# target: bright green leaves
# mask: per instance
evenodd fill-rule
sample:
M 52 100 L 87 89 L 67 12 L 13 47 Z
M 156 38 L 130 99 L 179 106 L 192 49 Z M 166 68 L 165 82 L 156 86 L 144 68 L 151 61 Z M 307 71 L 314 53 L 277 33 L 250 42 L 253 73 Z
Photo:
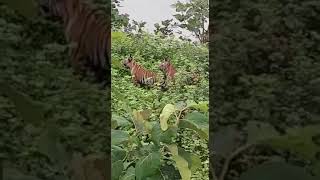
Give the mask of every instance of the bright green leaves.
M 176 145 L 169 145 L 168 148 L 172 154 L 172 157 L 175 162 L 178 169 L 182 178 L 182 180 L 190 180 L 191 178 L 191 170 L 189 169 L 187 160 L 186 160 L 182 157 L 179 155 L 178 148 Z
M 148 177 L 153 176 L 156 174 L 158 174 L 160 167 L 160 153 L 158 152 L 153 152 L 148 155 L 144 157 L 143 157 L 137 162 L 135 170 L 136 178 L 138 180 L 143 180 L 147 178 Z
M 160 115 L 160 122 L 161 128 L 163 131 L 167 130 L 168 126 L 168 120 L 171 115 L 176 111 L 176 107 L 175 106 L 171 104 L 167 104 L 163 109 L 161 114 Z

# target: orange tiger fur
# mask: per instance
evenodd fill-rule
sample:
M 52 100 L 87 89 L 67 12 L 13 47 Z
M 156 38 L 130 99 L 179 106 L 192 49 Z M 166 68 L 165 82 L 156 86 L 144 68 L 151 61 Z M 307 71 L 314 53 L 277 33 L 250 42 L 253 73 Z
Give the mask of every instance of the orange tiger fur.
M 139 85 L 137 84 L 144 85 L 149 85 L 149 86 L 154 84 L 161 81 L 160 78 L 160 76 L 156 73 L 145 69 L 140 65 L 136 63 L 136 62 L 131 56 L 127 59 L 123 61 L 123 65 L 130 70 L 132 76 L 132 80 L 134 84 Z
M 40 7 L 47 15 L 60 17 L 63 21 L 65 34 L 67 40 L 71 45 L 71 63 L 76 73 L 85 74 L 86 69 L 89 68 L 95 73 L 96 78 L 99 82 L 103 81 L 108 77 L 107 73 L 111 66 L 111 57 L 110 53 L 111 49 L 111 41 L 110 37 L 111 33 L 111 21 L 109 16 L 107 16 L 98 10 L 91 7 L 88 3 L 83 0 L 40 0 Z

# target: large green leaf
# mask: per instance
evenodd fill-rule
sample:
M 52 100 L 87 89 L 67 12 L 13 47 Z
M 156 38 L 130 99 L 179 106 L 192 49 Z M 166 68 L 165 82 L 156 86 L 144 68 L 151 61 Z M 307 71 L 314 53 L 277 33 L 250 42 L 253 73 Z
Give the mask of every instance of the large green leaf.
M 114 124 L 113 128 L 115 128 L 119 126 L 121 127 L 125 127 L 130 125 L 130 121 L 125 118 L 115 114 L 112 114 L 112 121 Z
M 128 141 L 129 138 L 129 134 L 125 131 L 119 130 L 113 130 L 112 128 L 111 133 L 111 144 L 113 145 L 117 145 L 125 142 Z
M 183 157 L 188 163 L 188 167 L 191 171 L 193 174 L 197 169 L 201 168 L 201 161 L 200 157 L 195 154 L 190 153 L 179 147 L 178 146 L 178 150 L 179 156 Z
M 141 111 L 133 110 L 133 120 L 137 131 L 141 133 L 144 132 L 150 132 L 148 131 L 152 128 L 149 127 L 149 122 L 146 120 L 150 117 L 151 113 L 151 110 L 143 110 Z
M 182 128 L 186 128 L 191 129 L 198 133 L 201 138 L 208 140 L 209 136 L 209 120 L 208 116 L 198 112 L 192 112 L 188 114 L 187 115 L 184 119 L 179 122 L 179 127 Z
M 172 144 L 168 146 L 168 148 L 172 155 L 172 157 L 175 162 L 176 166 L 178 169 L 181 176 L 182 180 L 190 180 L 191 178 L 192 173 L 189 167 L 188 161 L 181 156 L 179 155 L 179 151 L 177 146 L 174 144 Z
M 169 127 L 166 131 L 162 131 L 160 127 L 159 123 L 155 123 L 153 127 L 151 133 L 151 139 L 155 144 L 159 146 L 161 142 L 169 144 L 172 143 L 172 138 L 176 137 L 178 128 L 174 126 Z
M 112 162 L 118 161 L 120 160 L 124 160 L 124 159 L 126 155 L 126 151 L 123 149 L 117 146 L 113 145 L 112 144 L 111 151 L 111 156 Z
M 160 152 L 153 152 L 148 155 L 141 158 L 140 159 L 136 164 L 135 170 L 136 178 L 138 180 L 143 180 L 158 173 L 161 164 L 160 163 Z
M 120 175 L 121 176 L 123 169 L 123 162 L 120 160 L 112 163 L 112 169 L 111 176 L 112 178 L 110 179 L 115 180 L 119 180 Z
M 316 178 L 307 173 L 303 168 L 280 162 L 272 162 L 274 163 L 269 163 L 260 165 L 251 169 L 244 173 L 240 176 L 240 180 L 316 180 Z
M 135 180 L 135 168 L 131 166 L 132 167 L 129 167 L 126 171 L 125 175 L 124 175 L 119 179 L 124 180 Z
M 171 104 L 167 104 L 163 109 L 160 115 L 160 124 L 161 128 L 163 131 L 167 130 L 168 126 L 168 122 L 167 122 L 170 116 L 176 111 L 176 107 L 175 106 Z
M 264 123 L 256 121 L 249 121 L 247 125 L 248 131 L 248 143 L 252 144 L 254 143 L 258 143 L 262 141 L 262 142 L 274 137 L 279 136 L 279 134 L 272 125 L 268 124 L 269 123 Z

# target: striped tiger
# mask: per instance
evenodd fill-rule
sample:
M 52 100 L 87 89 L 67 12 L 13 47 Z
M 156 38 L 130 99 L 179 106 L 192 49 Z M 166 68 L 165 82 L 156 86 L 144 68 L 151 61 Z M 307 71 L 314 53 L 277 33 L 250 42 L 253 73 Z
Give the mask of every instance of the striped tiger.
M 164 62 L 161 62 L 159 66 L 160 70 L 164 73 L 166 81 L 168 82 L 169 81 L 173 81 L 171 82 L 175 83 L 175 78 L 176 70 L 171 62 L 168 58 L 166 58 L 162 61 Z
M 99 10 L 92 7 L 89 3 L 82 0 L 40 0 L 39 4 L 43 14 L 47 16 L 60 17 L 63 22 L 66 39 L 71 45 L 71 63 L 74 69 L 75 73 L 82 75 L 86 74 L 86 69 L 93 71 L 98 82 L 103 82 L 108 76 L 108 82 L 110 79 L 107 74 L 108 70 L 110 71 L 111 65 L 111 58 L 110 54 L 111 48 L 111 42 L 110 38 L 111 32 L 111 22 L 110 17 L 105 15 Z
M 131 74 L 133 83 L 136 85 L 145 85 L 150 86 L 155 84 L 160 83 L 161 87 L 164 85 L 161 78 L 157 73 L 147 70 L 141 66 L 142 65 L 137 64 L 135 60 L 134 61 L 131 55 L 129 55 L 131 56 L 127 59 L 123 61 L 123 66 L 129 69 L 130 69 Z

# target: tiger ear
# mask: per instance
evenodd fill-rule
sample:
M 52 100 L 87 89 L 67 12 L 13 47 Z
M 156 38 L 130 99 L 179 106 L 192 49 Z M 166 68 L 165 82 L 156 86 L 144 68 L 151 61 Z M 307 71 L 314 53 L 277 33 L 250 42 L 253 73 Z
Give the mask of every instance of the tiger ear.
M 130 63 L 132 61 L 132 57 L 130 53 L 128 60 L 129 60 Z

